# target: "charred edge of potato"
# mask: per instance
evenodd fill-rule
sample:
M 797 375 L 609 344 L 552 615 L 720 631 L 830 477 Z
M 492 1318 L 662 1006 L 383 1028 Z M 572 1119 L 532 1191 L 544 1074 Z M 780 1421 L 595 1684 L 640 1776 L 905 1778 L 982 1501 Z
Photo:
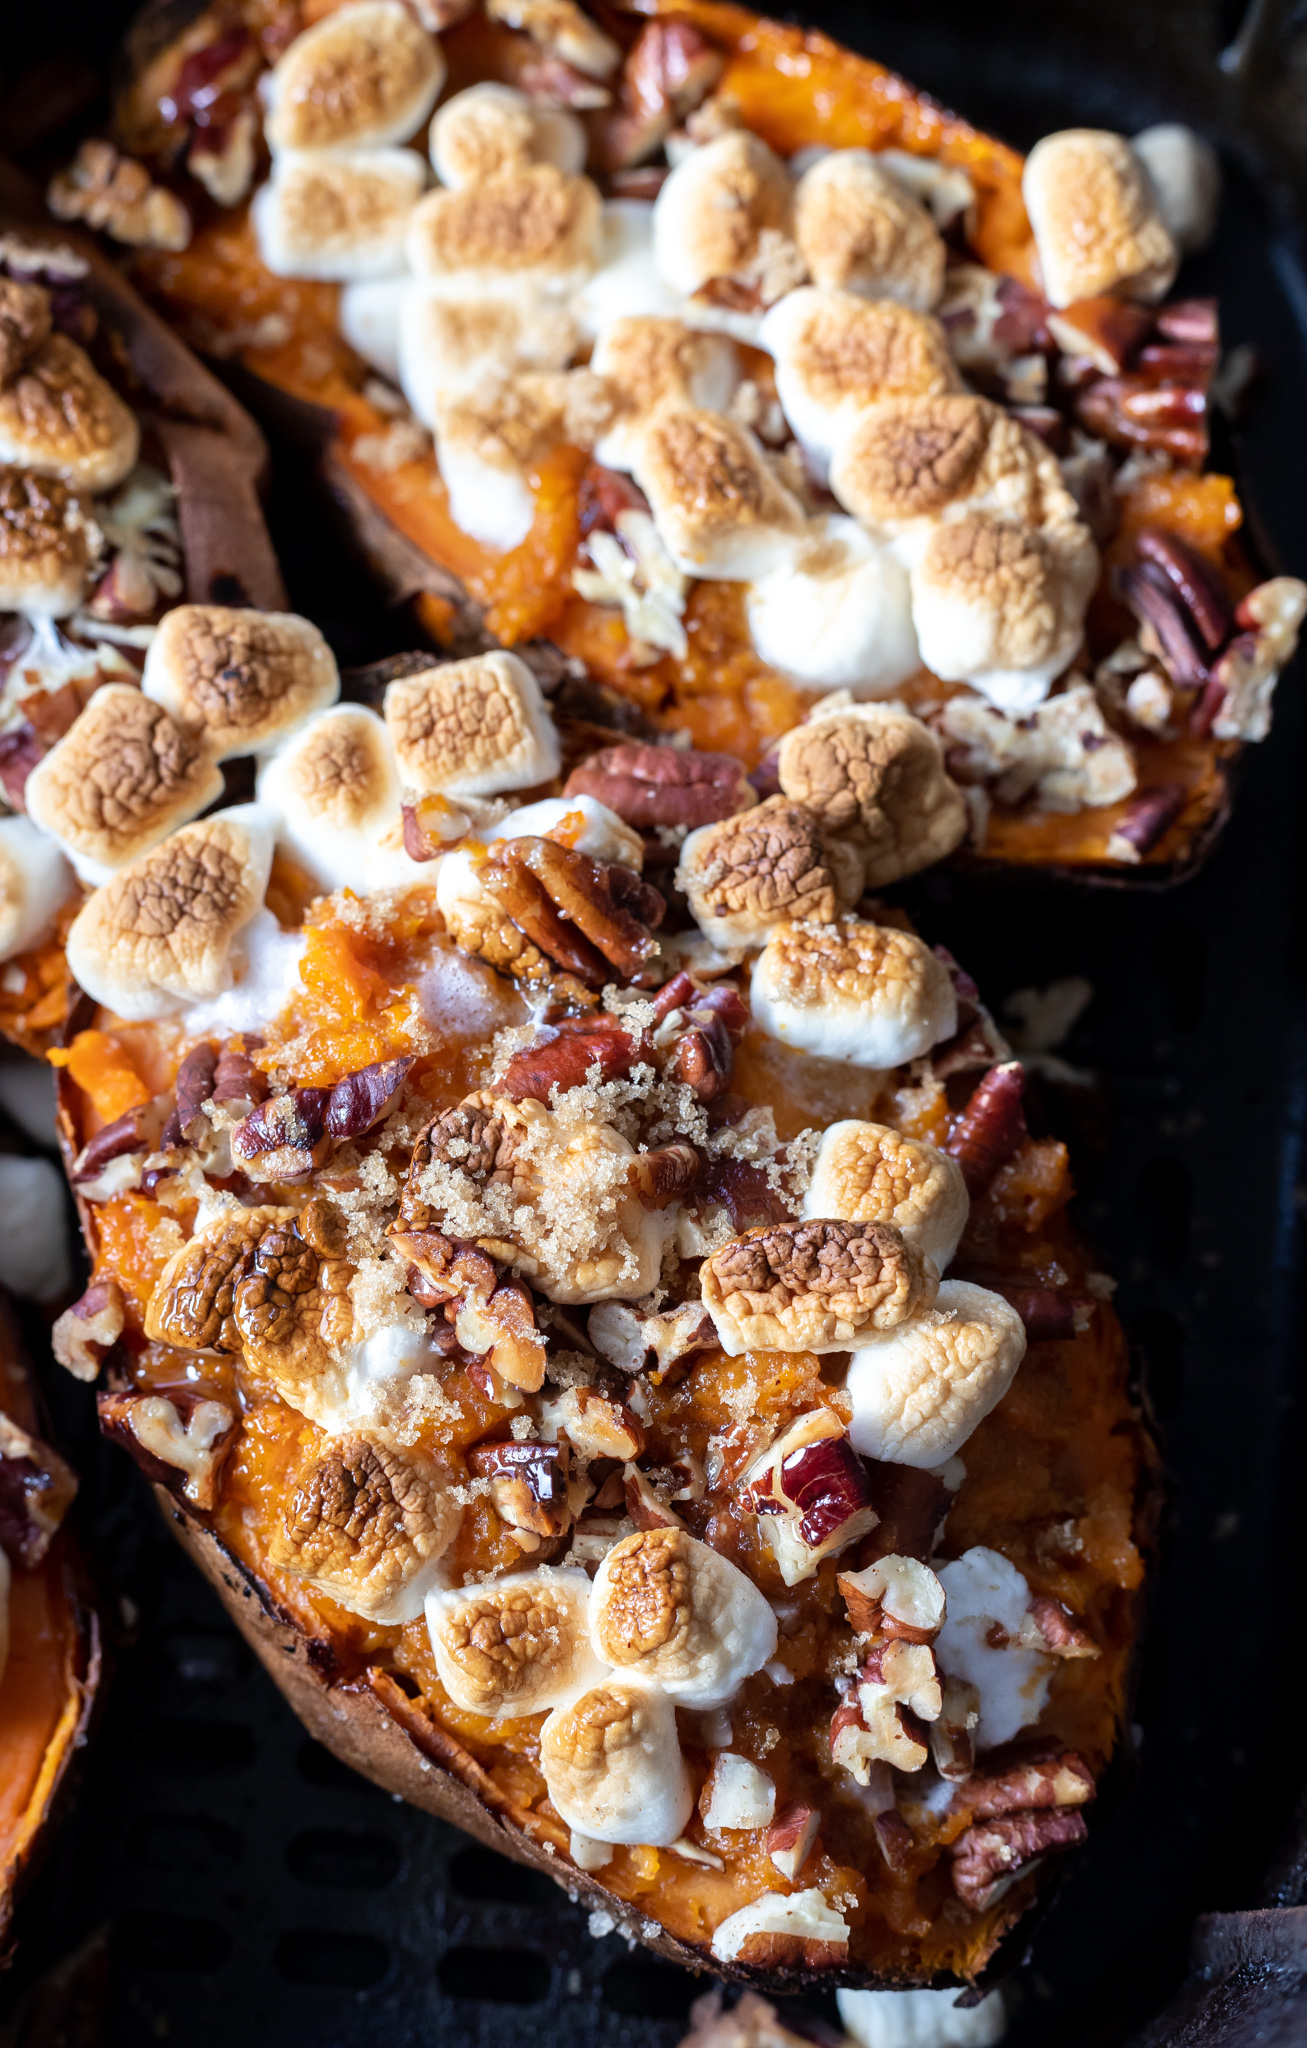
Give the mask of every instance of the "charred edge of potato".
M 18 231 L 44 242 L 70 246 L 89 263 L 85 292 L 104 324 L 119 336 L 140 391 L 128 395 L 134 411 L 158 436 L 177 492 L 187 596 L 193 602 L 246 603 L 264 611 L 285 608 L 286 595 L 259 498 L 269 461 L 263 434 L 248 413 L 138 294 L 91 239 L 70 226 L 51 221 L 25 177 L 0 160 L 0 232 Z
M 308 1636 L 279 1606 L 257 1576 L 225 1547 L 202 1515 L 158 1485 L 155 1497 L 177 1540 L 217 1592 L 231 1618 L 309 1733 L 339 1760 L 375 1784 L 525 1866 L 546 1873 L 574 1900 L 609 1913 L 620 1930 L 669 1962 L 773 1995 L 847 1987 L 867 1989 L 920 1986 L 920 1978 L 892 1979 L 849 1968 L 765 1970 L 748 1964 L 726 1963 L 660 1929 L 633 1905 L 529 1836 L 508 1801 L 471 1756 L 406 1694 L 385 1666 L 371 1665 L 358 1677 L 332 1682 L 333 1654 L 328 1645 Z M 1017 1885 L 1000 1925 L 995 1949 L 978 1983 L 987 1985 L 1019 1958 L 1008 1938 L 1046 1888 L 1034 1877 Z M 942 1974 L 933 1981 L 940 1988 L 958 1988 L 960 1979 Z
M 1202 869 L 1232 816 L 1236 792 L 1245 767 L 1246 749 L 1242 744 L 1234 755 L 1213 764 L 1220 791 L 1218 802 L 1188 839 L 1181 854 L 1166 863 L 1122 863 L 1052 864 L 1005 862 L 961 848 L 944 865 L 974 877 L 984 876 L 991 885 L 1013 888 L 1074 884 L 1084 887 L 1162 894 L 1190 881 Z

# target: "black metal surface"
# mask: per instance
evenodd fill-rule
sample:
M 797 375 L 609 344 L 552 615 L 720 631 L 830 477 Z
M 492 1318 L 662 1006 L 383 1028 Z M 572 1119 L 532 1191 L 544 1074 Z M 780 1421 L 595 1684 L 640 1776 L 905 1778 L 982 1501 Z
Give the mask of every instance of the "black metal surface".
M 1012 1993 L 1014 2048 L 1123 2041 L 1182 1976 L 1193 1913 L 1254 1902 L 1305 1771 L 1291 1723 L 1304 1602 L 1298 1552 L 1300 1241 L 1307 1061 L 1299 823 L 1306 729 L 1299 679 L 1282 685 L 1273 739 L 1250 758 L 1233 823 L 1204 876 L 1168 898 L 927 879 L 912 895 L 925 929 L 965 960 L 997 1011 L 1014 989 L 1085 974 L 1097 991 L 1064 1056 L 1101 1076 L 1102 1092 L 1063 1090 L 1060 1109 L 1078 1129 L 1079 1214 L 1121 1282 L 1118 1300 L 1158 1418 L 1172 1488 L 1134 1712 L 1137 1731 Z M 127 1461 L 97 1443 L 86 1396 L 66 1382 L 54 1390 L 62 1422 L 88 1473 L 83 1510 L 93 1555 L 129 1614 L 104 1716 L 68 1826 L 22 1917 L 20 1962 L 5 1998 L 17 2044 L 57 2039 L 24 1989 L 80 1949 L 80 2006 L 91 2030 L 61 2038 L 103 2048 L 313 2041 L 315 2048 L 515 2043 L 670 2048 L 697 1984 L 609 1936 L 592 1942 L 584 1915 L 545 1884 L 352 1778 L 308 1741 L 167 1536 Z M 1184 283 L 1221 292 L 1226 342 L 1255 341 L 1268 371 L 1242 453 L 1244 480 L 1285 567 L 1307 564 L 1306 291 L 1294 226 L 1270 175 L 1266 138 L 1211 61 L 1239 13 L 1137 6 L 989 19 L 938 2 L 915 11 L 813 7 L 824 25 L 1020 143 L 1075 119 L 1125 127 L 1200 111 L 1238 152 L 1218 242 Z M 382 611 L 338 549 L 297 468 L 279 474 L 272 510 L 294 604 L 320 618 L 349 662 L 404 645 L 403 616 Z

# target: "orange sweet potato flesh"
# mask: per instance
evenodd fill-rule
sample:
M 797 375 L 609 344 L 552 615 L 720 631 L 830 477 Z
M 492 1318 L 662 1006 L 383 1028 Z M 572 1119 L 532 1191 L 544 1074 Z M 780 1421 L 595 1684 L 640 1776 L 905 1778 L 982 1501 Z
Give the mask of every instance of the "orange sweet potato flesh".
M 83 1743 L 99 1681 L 100 1662 L 98 1625 L 83 1596 L 68 1536 L 60 1531 L 43 1563 L 34 1569 L 13 1567 L 9 1607 L 10 1653 L 0 1685 L 0 1959 L 7 1949 L 15 1896 L 38 1850 L 75 1752 Z M 0 1298 L 0 1410 L 26 1430 L 38 1429 L 36 1406 L 8 1307 Z

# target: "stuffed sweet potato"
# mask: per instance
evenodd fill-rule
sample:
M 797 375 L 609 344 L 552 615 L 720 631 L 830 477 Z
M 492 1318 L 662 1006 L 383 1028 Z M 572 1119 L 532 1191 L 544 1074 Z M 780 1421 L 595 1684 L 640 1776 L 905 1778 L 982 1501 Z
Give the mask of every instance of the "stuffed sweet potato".
M 15 1895 L 39 1851 L 75 1752 L 84 1740 L 99 1681 L 99 1627 L 85 1594 L 70 1543 L 60 1526 L 76 1490 L 76 1481 L 62 1459 L 37 1435 L 36 1403 L 6 1303 L 0 1299 L 0 1958 L 8 1951 Z
M 1226 817 L 1234 758 L 1268 730 L 1273 682 L 1293 649 L 1307 594 L 1293 578 L 1259 584 L 1239 539 L 1244 515 L 1231 478 L 1207 471 L 1209 395 L 1221 352 L 1216 303 L 1172 294 L 1180 254 L 1210 234 L 1219 177 L 1210 149 L 1181 130 L 1126 139 L 1082 129 L 1044 138 L 1028 161 L 828 38 L 707 0 L 602 12 L 516 0 L 337 7 L 152 5 L 130 38 L 117 141 L 187 207 L 186 241 L 140 254 L 135 274 L 192 341 L 230 364 L 254 405 L 313 444 L 364 548 L 446 640 L 483 628 L 507 646 L 544 636 L 666 725 L 757 762 L 818 690 L 903 699 L 933 722 L 970 806 L 953 858 L 1159 883 L 1192 869 Z M 99 156 L 55 182 L 55 205 L 107 221 Z
M 311 1729 L 350 1764 L 589 1897 L 663 1954 L 756 1981 L 913 1984 L 976 1978 L 1035 1894 L 1048 1858 L 1079 1841 L 1124 1710 L 1152 1472 L 1107 1282 L 1067 1220 L 1066 1149 L 1028 1129 L 1023 1078 L 966 976 L 883 897 L 959 802 L 933 733 L 896 706 L 838 705 L 786 735 L 766 799 L 730 755 L 622 738 L 620 700 L 500 649 L 450 662 L 406 656 L 340 681 L 307 621 L 192 605 L 166 614 L 148 653 L 142 693 L 218 761 L 258 751 L 256 798 L 164 832 L 137 818 L 67 933 L 67 959 L 82 993 L 58 1050 L 62 1143 L 94 1270 L 90 1289 L 55 1327 L 60 1360 L 99 1389 L 100 1422 L 161 1488 L 180 1535 Z M 73 789 L 112 759 L 115 737 L 92 703 L 36 773 L 36 826 L 72 855 L 87 843 Z
M 21 178 L 0 163 L 0 1029 L 32 1051 L 52 1043 L 68 1012 L 62 940 L 78 897 L 77 876 L 61 856 L 54 856 L 24 816 L 27 777 L 98 689 L 110 683 L 135 689 L 154 622 L 179 597 L 274 606 L 282 587 L 256 495 L 267 453 L 252 421 L 85 236 L 53 225 Z M 144 730 L 135 774 L 184 782 L 191 765 L 165 754 Z M 126 786 L 107 796 L 131 806 Z

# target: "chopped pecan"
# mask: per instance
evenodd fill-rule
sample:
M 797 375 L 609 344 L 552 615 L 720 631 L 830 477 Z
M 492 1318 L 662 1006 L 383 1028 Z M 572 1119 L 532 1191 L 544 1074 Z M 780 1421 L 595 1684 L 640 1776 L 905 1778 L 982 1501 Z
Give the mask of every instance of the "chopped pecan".
M 543 56 L 528 61 L 522 66 L 517 81 L 520 89 L 539 104 L 555 108 L 567 108 L 577 112 L 592 111 L 608 107 L 613 96 L 604 85 L 558 56 Z
M 945 1599 L 942 1584 L 925 1563 L 907 1556 L 888 1554 L 857 1573 L 840 1573 L 836 1582 L 844 1599 L 850 1624 L 857 1633 L 928 1644 L 937 1636 L 945 1618 Z
M 1219 302 L 1213 297 L 1173 301 L 1157 310 L 1154 323 L 1158 332 L 1169 340 L 1201 345 L 1220 349 Z
M 679 1141 L 651 1151 L 638 1153 L 628 1171 L 628 1179 L 637 1188 L 642 1206 L 651 1210 L 661 1210 L 688 1194 L 698 1180 L 702 1165 L 700 1154 L 692 1145 Z
M 534 1099 L 548 1104 L 556 1087 L 561 1093 L 596 1078 L 605 1082 L 628 1075 L 639 1053 L 639 1043 L 617 1017 L 605 1012 L 561 1020 L 557 1025 L 545 1025 L 534 1042 L 513 1056 L 495 1085 L 512 1100 Z
M 265 1181 L 290 1181 L 307 1177 L 326 1157 L 331 1145 L 326 1132 L 326 1113 L 331 1091 L 326 1088 L 295 1088 L 262 1104 L 231 1129 L 232 1156 L 255 1178 Z
M 973 1200 L 985 1192 L 998 1169 L 1012 1156 L 1027 1135 L 1023 1105 L 1024 1079 L 1019 1061 L 1008 1061 L 992 1067 L 979 1083 L 942 1149 L 957 1160 Z
M 139 1184 L 139 1164 L 158 1138 L 162 1121 L 162 1112 L 156 1103 L 150 1102 L 133 1108 L 98 1132 L 78 1154 L 69 1176 L 74 1187 L 88 1200 L 103 1200 Z M 134 1169 L 124 1171 L 127 1161 L 135 1159 Z M 116 1164 L 120 1169 L 111 1175 L 107 1170 Z
M 102 1432 L 122 1443 L 148 1475 L 171 1490 L 180 1491 L 191 1504 L 207 1512 L 216 1505 L 219 1471 L 235 1441 L 240 1420 L 232 1407 L 191 1390 L 170 1389 L 166 1395 L 137 1392 L 102 1393 L 97 1404 Z
M 410 1264 L 410 1291 L 423 1307 L 433 1308 L 471 1296 L 487 1301 L 498 1283 L 498 1270 L 493 1260 L 470 1241 L 451 1239 L 438 1230 L 420 1227 L 406 1229 L 397 1223 L 389 1233 L 399 1255 Z M 422 1286 L 418 1292 L 411 1277 L 415 1272 Z
M 1137 792 L 1121 819 L 1117 821 L 1108 843 L 1108 857 L 1125 861 L 1137 861 L 1158 845 L 1185 806 L 1186 794 L 1184 787 L 1178 784 L 1149 785 Z
M 1144 527 L 1135 538 L 1139 556 L 1159 568 L 1176 592 L 1207 651 L 1214 652 L 1224 645 L 1234 626 L 1234 609 L 1220 573 L 1180 537 L 1156 527 Z
M 964 1809 L 979 1819 L 990 1819 L 1017 1812 L 1077 1807 L 1092 1801 L 1095 1795 L 1094 1776 L 1085 1762 L 1075 1751 L 1064 1751 L 1052 1756 L 1028 1758 L 997 1769 L 991 1764 L 968 1779 L 965 1791 L 955 1795 L 955 1810 Z
M 907 1872 L 914 1843 L 911 1830 L 901 1814 L 891 1806 L 873 1816 L 872 1826 L 887 1867 L 896 1873 Z
M 977 1687 L 968 1681 L 944 1677 L 940 1714 L 930 1727 L 930 1743 L 933 1762 L 940 1777 L 950 1782 L 966 1782 L 975 1770 L 976 1753 L 976 1733 L 979 1723 L 980 1697 Z
M 1005 1893 L 1015 1881 L 1048 1853 L 1077 1845 L 1088 1837 L 1084 1818 L 1076 1811 L 1057 1810 L 1004 1817 L 971 1827 L 951 1845 L 953 1889 L 964 1904 L 979 1912 L 985 1909 Z
M 538 1538 L 555 1538 L 565 1534 L 571 1519 L 568 1503 L 568 1443 L 510 1442 L 480 1443 L 468 1452 L 468 1463 L 474 1474 L 491 1479 L 491 1501 L 500 1517 L 512 1527 Z
M 528 1288 L 518 1279 L 502 1279 L 485 1298 L 471 1293 L 461 1301 L 453 1326 L 462 1348 L 481 1360 L 503 1383 L 526 1392 L 538 1392 L 544 1381 L 546 1346 L 536 1327 L 533 1299 Z
M 656 1379 L 673 1363 L 696 1350 L 714 1346 L 717 1340 L 711 1317 L 700 1302 L 689 1302 L 647 1315 L 624 1302 L 604 1302 L 591 1309 L 588 1327 L 590 1341 L 601 1356 L 628 1374 L 649 1371 Z
M 58 1317 L 51 1331 L 51 1345 L 56 1360 L 76 1378 L 89 1382 L 95 1380 L 106 1356 L 121 1335 L 125 1320 L 125 1304 L 120 1288 L 114 1280 L 94 1280 L 80 1298 Z
M 175 1105 L 163 1129 L 160 1144 L 164 1150 L 197 1141 L 207 1120 L 203 1117 L 203 1103 L 213 1098 L 218 1062 L 217 1050 L 211 1043 L 203 1042 L 188 1053 L 179 1066 L 175 1083 Z
M 249 1057 L 262 1041 L 246 1037 L 239 1046 L 234 1039 L 227 1041 L 220 1050 L 213 1079 L 212 1100 L 221 1107 L 245 1103 L 252 1109 L 267 1099 L 269 1092 L 267 1078 Z
M 542 882 L 530 870 L 516 853 L 517 842 L 506 842 L 478 870 L 481 884 L 517 930 L 542 954 L 589 989 L 600 989 L 609 978 L 610 970 L 597 948 L 562 915 Z
M 328 1137 L 340 1141 L 361 1136 L 374 1127 L 392 1108 L 405 1079 L 414 1063 L 412 1056 L 405 1056 L 373 1063 L 344 1077 L 331 1088 L 326 1110 L 325 1126 Z
M 823 1558 L 837 1554 L 865 1536 L 876 1524 L 865 1467 L 850 1445 L 842 1421 L 831 1409 L 818 1409 L 803 1416 L 751 1467 L 740 1495 L 743 1507 L 765 1519 L 764 1528 L 786 1584 L 795 1585 L 813 1576 Z
M 77 1491 L 77 1480 L 68 1465 L 53 1449 L 24 1430 L 0 1410 L 0 1549 L 30 1569 L 42 1561 Z
M 1050 1596 L 1033 1596 L 1018 1639 L 1022 1644 L 1045 1652 L 1059 1659 L 1094 1659 L 1103 1653 L 1089 1633 L 1077 1623 L 1075 1616 L 1063 1603 Z
M 683 1527 L 681 1519 L 652 1484 L 648 1477 L 633 1463 L 628 1463 L 623 1469 L 623 1495 L 627 1514 L 639 1530 Z
M 723 56 L 691 23 L 657 19 L 646 24 L 625 59 L 619 105 L 601 130 L 601 155 L 606 168 L 620 171 L 640 163 L 662 144 L 676 121 L 683 120 L 707 95 L 720 77 L 724 62 Z
M 22 368 L 28 357 L 50 333 L 52 323 L 49 292 L 39 285 L 23 282 L 0 275 L 0 387 L 9 384 Z
M 1047 325 L 1059 348 L 1072 357 L 1087 356 L 1104 375 L 1118 374 L 1155 325 L 1152 310 L 1110 297 L 1098 297 L 1072 303 L 1061 310 L 1049 310 Z
M 660 825 L 696 828 L 722 819 L 751 806 L 757 798 L 740 762 L 732 756 L 664 746 L 630 744 L 601 749 L 570 773 L 563 795 L 588 794 L 600 800 L 632 826 L 647 830 Z
M 556 910 L 627 980 L 638 974 L 658 948 L 647 925 L 619 900 L 630 895 L 627 883 L 613 884 L 613 867 L 544 837 L 526 837 L 506 842 L 509 860 L 528 871 L 545 890 Z M 651 891 L 638 901 L 661 917 L 663 900 Z
M 1087 430 L 1117 446 L 1146 448 L 1166 453 L 1183 465 L 1197 467 L 1205 460 L 1208 451 L 1207 400 L 1204 389 L 1178 382 L 1157 383 L 1150 375 L 1131 374 L 1100 379 L 1084 388 L 1076 398 L 1076 413 Z
M 1117 592 L 1141 623 L 1141 642 L 1147 651 L 1158 651 L 1173 681 L 1182 688 L 1204 684 L 1208 677 L 1208 663 L 1194 619 L 1169 574 L 1154 562 L 1146 559 L 1134 567 L 1118 568 L 1112 581 Z
M 173 250 L 185 249 L 191 238 L 191 221 L 186 209 L 173 193 L 153 183 L 143 164 L 122 154 L 106 139 L 83 140 L 71 165 L 52 179 L 46 197 L 51 212 L 58 220 L 82 220 L 128 246 Z
M 734 1072 L 733 1051 L 729 1035 L 720 1019 L 706 1014 L 702 1023 L 693 1023 L 677 1040 L 671 1066 L 676 1078 L 688 1086 L 699 1101 L 712 1102 L 730 1088 Z
M 820 1810 L 795 1802 L 782 1808 L 768 1829 L 764 1844 L 767 1855 L 784 1877 L 791 1882 L 796 1880 L 813 1848 L 821 1822 Z

